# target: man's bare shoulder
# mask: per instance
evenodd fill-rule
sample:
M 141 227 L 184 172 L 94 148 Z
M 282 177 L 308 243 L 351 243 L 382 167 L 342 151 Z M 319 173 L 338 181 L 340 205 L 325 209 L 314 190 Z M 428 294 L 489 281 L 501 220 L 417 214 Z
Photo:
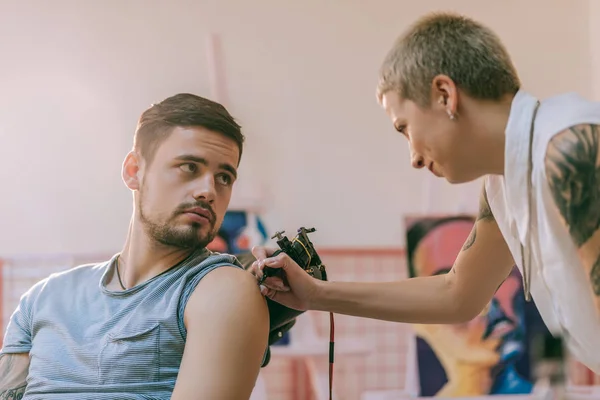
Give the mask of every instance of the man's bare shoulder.
M 249 398 L 255 383 L 268 343 L 269 321 L 268 308 L 254 277 L 248 272 L 238 267 L 223 266 L 211 271 L 198 283 L 185 308 L 184 321 L 188 333 L 183 357 L 172 399 Z M 199 381 L 198 376 L 204 377 Z
M 216 269 L 208 273 L 198 284 L 191 296 L 185 309 L 184 320 L 186 327 L 191 320 L 190 318 L 196 319 L 200 315 L 206 316 L 230 314 L 249 313 L 261 319 L 268 318 L 268 310 L 266 302 L 255 279 L 249 272 L 234 266 L 229 267 L 225 266 Z

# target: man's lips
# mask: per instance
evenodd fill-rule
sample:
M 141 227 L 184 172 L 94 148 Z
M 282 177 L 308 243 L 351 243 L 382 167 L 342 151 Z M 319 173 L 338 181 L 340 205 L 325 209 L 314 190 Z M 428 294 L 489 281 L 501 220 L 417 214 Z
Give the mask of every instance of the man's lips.
M 194 208 L 188 209 L 184 211 L 184 214 L 187 214 L 191 216 L 195 216 L 198 217 L 193 219 L 203 219 L 209 222 L 213 221 L 212 213 L 208 210 L 204 208 L 200 207 L 196 207 Z

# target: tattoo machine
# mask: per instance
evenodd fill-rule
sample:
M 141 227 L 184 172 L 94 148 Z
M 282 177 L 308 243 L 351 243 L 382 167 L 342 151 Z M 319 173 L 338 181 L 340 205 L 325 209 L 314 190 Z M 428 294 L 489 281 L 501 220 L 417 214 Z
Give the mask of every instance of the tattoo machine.
M 302 227 L 297 230 L 297 236 L 290 241 L 287 237 L 283 235 L 284 231 L 277 232 L 271 239 L 277 238 L 277 242 L 279 249 L 269 257 L 274 257 L 281 253 L 285 253 L 312 277 L 323 281 L 327 281 L 327 275 L 326 268 L 309 238 L 308 233 L 316 232 L 316 228 L 306 228 Z M 333 313 L 330 313 L 330 331 L 329 354 L 329 399 L 332 400 L 332 386 L 334 355 L 334 322 Z M 258 284 L 262 284 L 266 278 L 275 276 L 280 278 L 287 285 L 286 277 L 283 270 L 279 268 L 274 268 L 264 267 L 263 272 L 263 276 Z
M 311 276 L 317 279 L 327 281 L 326 270 L 312 243 L 308 237 L 308 233 L 314 232 L 316 228 L 308 228 L 300 227 L 297 232 L 297 236 L 291 241 L 285 236 L 283 236 L 284 231 L 277 232 L 271 239 L 277 238 L 277 243 L 280 248 L 273 254 L 269 257 L 274 257 L 281 253 L 285 253 Z M 262 284 L 267 277 L 277 276 L 283 280 L 286 280 L 282 269 L 278 268 L 274 268 L 264 267 L 263 272 L 263 276 L 259 283 Z

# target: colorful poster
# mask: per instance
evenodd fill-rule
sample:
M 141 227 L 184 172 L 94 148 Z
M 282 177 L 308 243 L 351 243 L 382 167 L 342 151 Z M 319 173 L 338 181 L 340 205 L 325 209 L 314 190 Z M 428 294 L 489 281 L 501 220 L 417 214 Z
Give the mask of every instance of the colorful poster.
M 529 394 L 533 388 L 530 380 L 526 310 L 521 277 L 516 266 L 510 275 L 498 289 L 493 299 L 477 317 L 465 324 L 441 325 L 413 325 L 417 336 L 417 357 L 419 376 L 420 395 L 435 397 L 462 397 L 495 394 Z M 449 272 L 474 224 L 474 217 L 466 215 L 442 216 L 411 217 L 406 219 L 408 268 L 410 277 L 439 275 Z
M 254 213 L 241 210 L 229 210 L 226 214 L 218 234 L 208 247 L 211 250 L 224 253 L 237 254 L 249 251 L 256 245 L 264 244 L 268 239 L 268 235 L 264 225 L 260 217 Z

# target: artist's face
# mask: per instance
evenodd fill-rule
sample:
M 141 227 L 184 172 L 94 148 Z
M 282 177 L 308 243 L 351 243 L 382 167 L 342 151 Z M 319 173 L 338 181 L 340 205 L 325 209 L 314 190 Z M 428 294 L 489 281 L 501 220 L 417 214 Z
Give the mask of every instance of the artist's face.
M 414 168 L 428 168 L 436 177 L 442 177 L 451 183 L 461 183 L 470 181 L 479 177 L 469 167 L 468 160 L 472 153 L 464 121 L 456 112 L 456 90 L 436 91 L 432 94 L 430 107 L 421 107 L 412 101 L 401 98 L 397 92 L 391 91 L 384 93 L 382 100 L 382 104 L 395 129 L 407 139 L 410 153 L 411 163 Z M 449 112 L 454 115 L 454 119 L 450 119 Z
M 428 340 L 437 353 L 442 354 L 453 360 L 472 365 L 478 365 L 490 367 L 505 359 L 508 353 L 515 350 L 514 336 L 517 326 L 513 304 L 515 296 L 519 289 L 520 282 L 518 278 L 511 275 L 505 282 L 492 301 L 479 315 L 465 324 L 419 326 L 418 331 L 427 331 Z M 418 276 L 429 276 L 447 273 L 453 264 L 465 238 L 469 235 L 472 225 L 471 221 L 452 221 L 437 227 L 421 241 L 415 251 L 413 261 Z
M 135 217 L 144 227 L 147 234 L 158 243 L 177 248 L 187 248 L 204 247 L 211 242 L 217 233 L 228 207 L 239 161 L 239 149 L 235 141 L 220 134 L 200 127 L 182 128 L 177 126 L 159 146 L 152 161 L 149 165 L 134 152 L 128 154 L 123 167 L 123 176 L 126 183 L 135 193 L 136 210 Z

